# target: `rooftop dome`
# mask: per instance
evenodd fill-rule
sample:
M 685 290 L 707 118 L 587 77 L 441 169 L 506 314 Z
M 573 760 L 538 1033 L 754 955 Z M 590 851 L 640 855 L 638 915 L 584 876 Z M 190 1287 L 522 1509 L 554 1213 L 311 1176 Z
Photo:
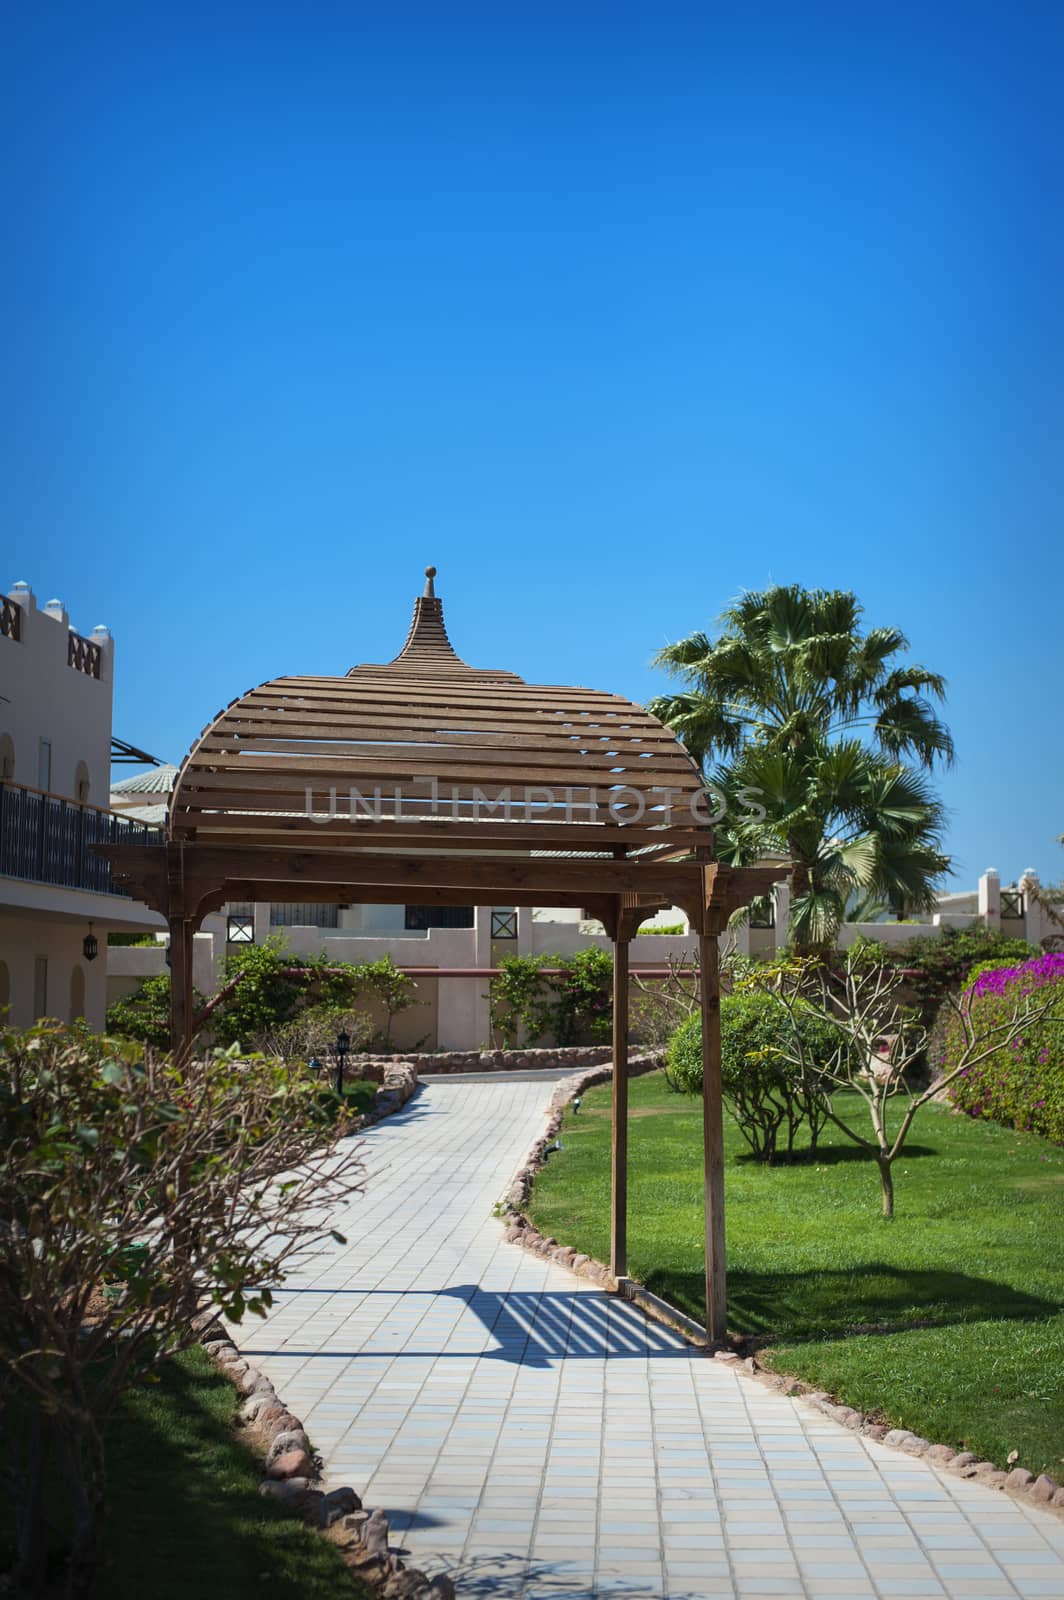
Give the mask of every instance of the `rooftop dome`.
M 180 770 L 169 805 L 171 838 L 237 844 L 296 843 L 303 847 L 425 848 L 493 849 L 519 853 L 541 848 L 609 854 L 652 845 L 686 848 L 713 842 L 708 816 L 698 813 L 701 773 L 669 729 L 624 698 L 590 689 L 528 684 L 513 672 L 468 666 L 451 646 L 430 567 L 403 647 L 391 663 L 357 665 L 342 678 L 303 676 L 273 679 L 232 702 L 201 735 Z
M 111 794 L 169 794 L 173 787 L 179 769 L 172 763 L 164 763 L 143 773 L 132 776 L 111 784 L 110 789 Z

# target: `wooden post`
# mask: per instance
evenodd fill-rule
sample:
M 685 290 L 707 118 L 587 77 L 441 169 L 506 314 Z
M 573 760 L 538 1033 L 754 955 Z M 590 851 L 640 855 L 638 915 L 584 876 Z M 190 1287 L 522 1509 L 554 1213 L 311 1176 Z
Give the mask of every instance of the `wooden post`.
M 627 1277 L 627 1176 L 628 1083 L 629 941 L 620 926 L 614 944 L 613 1005 L 611 1223 L 610 1271 L 617 1279 Z
M 192 966 L 193 924 L 189 918 L 173 915 L 169 920 L 170 930 L 171 1025 L 170 1032 L 170 1048 L 176 1059 L 185 1057 L 191 1052 L 193 1003 Z
M 720 1011 L 719 953 L 716 933 L 700 937 L 702 1037 L 706 1310 L 706 1333 L 709 1343 L 722 1342 L 726 1336 L 726 1277 Z

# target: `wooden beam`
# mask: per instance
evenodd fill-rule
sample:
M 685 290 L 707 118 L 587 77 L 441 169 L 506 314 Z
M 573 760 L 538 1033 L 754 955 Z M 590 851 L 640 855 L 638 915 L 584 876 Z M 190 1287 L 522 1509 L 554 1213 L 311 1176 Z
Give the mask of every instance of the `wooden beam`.
M 700 938 L 704 1175 L 706 1333 L 708 1343 L 717 1343 L 726 1339 L 726 1275 L 723 1128 L 721 1057 L 719 957 L 717 934 L 709 934 Z
M 613 992 L 612 1080 L 611 1209 L 610 1269 L 615 1278 L 627 1277 L 628 1100 L 629 990 L 629 941 L 622 926 L 614 944 Z
M 478 860 L 432 855 L 365 854 L 354 858 L 350 852 L 279 847 L 266 848 L 225 846 L 190 841 L 168 846 L 106 846 L 100 851 L 111 860 L 115 873 L 126 882 L 140 883 L 166 863 L 169 852 L 183 851 L 184 875 L 202 885 L 222 887 L 231 883 L 253 881 L 274 886 L 274 899 L 280 886 L 299 889 L 304 898 L 312 899 L 311 886 L 330 900 L 329 889 L 341 884 L 349 891 L 344 897 L 373 902 L 377 891 L 389 886 L 403 891 L 412 902 L 427 888 L 460 889 L 467 903 L 507 903 L 508 893 L 524 891 L 545 896 L 564 892 L 587 900 L 597 894 L 649 894 L 676 905 L 701 901 L 703 869 L 696 863 L 661 863 L 644 870 L 637 859 L 591 861 L 564 857 L 486 857 Z M 534 903 L 546 905 L 563 902 L 542 898 Z
M 192 958 L 193 944 L 193 925 L 189 918 L 179 915 L 169 918 L 170 934 L 170 1048 L 176 1060 L 185 1059 L 191 1051 L 193 1010 Z

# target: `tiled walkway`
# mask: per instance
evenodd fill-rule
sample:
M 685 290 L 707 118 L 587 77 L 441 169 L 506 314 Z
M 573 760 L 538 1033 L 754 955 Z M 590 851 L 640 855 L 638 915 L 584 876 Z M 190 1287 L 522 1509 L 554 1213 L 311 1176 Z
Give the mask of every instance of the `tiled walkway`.
M 349 1483 L 390 1515 L 394 1543 L 425 1571 L 451 1571 L 462 1597 L 665 1596 L 673 1600 L 791 1596 L 814 1600 L 975 1597 L 981 1600 L 1064 1600 L 1064 1521 L 850 1433 L 816 1412 L 698 1355 L 625 1303 L 507 1243 L 491 1209 L 541 1127 L 552 1083 L 436 1081 L 425 1085 L 406 1109 L 368 1132 L 366 1192 L 336 1222 L 349 1241 L 278 1296 L 275 1310 L 244 1346 L 305 1421 L 333 1484 Z

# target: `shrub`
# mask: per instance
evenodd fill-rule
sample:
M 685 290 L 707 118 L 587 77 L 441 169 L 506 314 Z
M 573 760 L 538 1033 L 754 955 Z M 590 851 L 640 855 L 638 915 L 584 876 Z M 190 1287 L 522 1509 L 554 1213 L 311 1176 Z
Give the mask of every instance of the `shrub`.
M 165 1050 L 169 1044 L 170 1022 L 170 973 L 168 971 L 145 979 L 136 992 L 111 1002 L 106 1011 L 106 1030 L 108 1035 L 135 1041 Z M 206 1001 L 198 991 L 193 991 L 193 1011 L 198 1010 Z
M 1024 940 L 1005 936 L 997 931 L 979 927 L 962 930 L 947 927 L 937 934 L 914 939 L 895 947 L 883 947 L 883 958 L 890 966 L 907 968 L 910 985 L 921 1002 L 929 1006 L 939 1003 L 947 992 L 961 985 L 976 964 L 1009 960 L 1019 962 L 1037 955 L 1038 951 Z
M 351 1052 L 365 1051 L 372 1042 L 374 1030 L 371 1020 L 367 1014 L 335 1005 L 323 1004 L 309 1007 L 275 1030 L 266 1032 L 253 1042 L 253 1047 L 264 1054 L 307 1063 L 313 1056 L 325 1061 L 333 1056 L 336 1038 L 342 1030 L 349 1035 Z
M 787 1061 L 782 1053 L 792 1045 L 791 1019 L 772 993 L 744 990 L 721 997 L 722 1090 L 726 1105 L 758 1161 L 777 1160 L 781 1130 L 786 1126 L 786 1152 L 793 1158 L 797 1129 L 807 1123 L 810 1137 L 809 1156 L 813 1155 L 824 1119 L 824 1106 L 818 1079 Z M 687 1093 L 702 1092 L 701 1015 L 694 1012 L 675 1033 L 669 1046 L 667 1074 L 670 1085 Z M 827 1062 L 837 1042 L 832 1028 L 810 1012 L 800 1014 L 803 1046 L 813 1063 Z
M 224 1052 L 178 1064 L 133 1044 L 93 1038 L 50 1025 L 0 1032 L 0 1281 L 0 1371 L 5 1399 L 27 1424 L 6 1433 L 8 1481 L 20 1531 L 15 1590 L 42 1594 L 48 1523 L 64 1521 L 72 1544 L 67 1594 L 83 1597 L 93 1588 L 105 1496 L 104 1431 L 122 1394 L 172 1354 L 195 1342 L 202 1317 L 219 1308 L 233 1322 L 270 1305 L 270 1289 L 330 1235 L 329 1217 L 361 1184 L 358 1158 L 337 1161 L 337 1144 L 351 1125 L 320 1104 L 321 1087 L 309 1074 L 290 1071 L 281 1063 Z
M 591 946 L 568 957 L 557 953 L 530 957 L 509 956 L 502 959 L 499 975 L 491 981 L 490 996 L 492 1028 L 505 1045 L 511 1048 L 522 1042 L 533 1045 L 547 1037 L 560 1046 L 609 1041 L 612 1033 L 612 958 L 608 952 Z
M 1055 953 L 1011 967 L 988 965 L 973 979 L 963 1001 L 973 1022 L 980 1028 L 988 1027 L 1011 1010 L 1022 997 L 1050 991 L 1051 1008 L 1011 1042 L 963 1073 L 949 1088 L 949 1097 L 958 1109 L 973 1117 L 992 1120 L 1014 1128 L 1039 1134 L 1064 1146 L 1064 954 Z M 947 1028 L 940 1066 L 948 1073 L 964 1042 L 960 1020 L 953 1018 Z

